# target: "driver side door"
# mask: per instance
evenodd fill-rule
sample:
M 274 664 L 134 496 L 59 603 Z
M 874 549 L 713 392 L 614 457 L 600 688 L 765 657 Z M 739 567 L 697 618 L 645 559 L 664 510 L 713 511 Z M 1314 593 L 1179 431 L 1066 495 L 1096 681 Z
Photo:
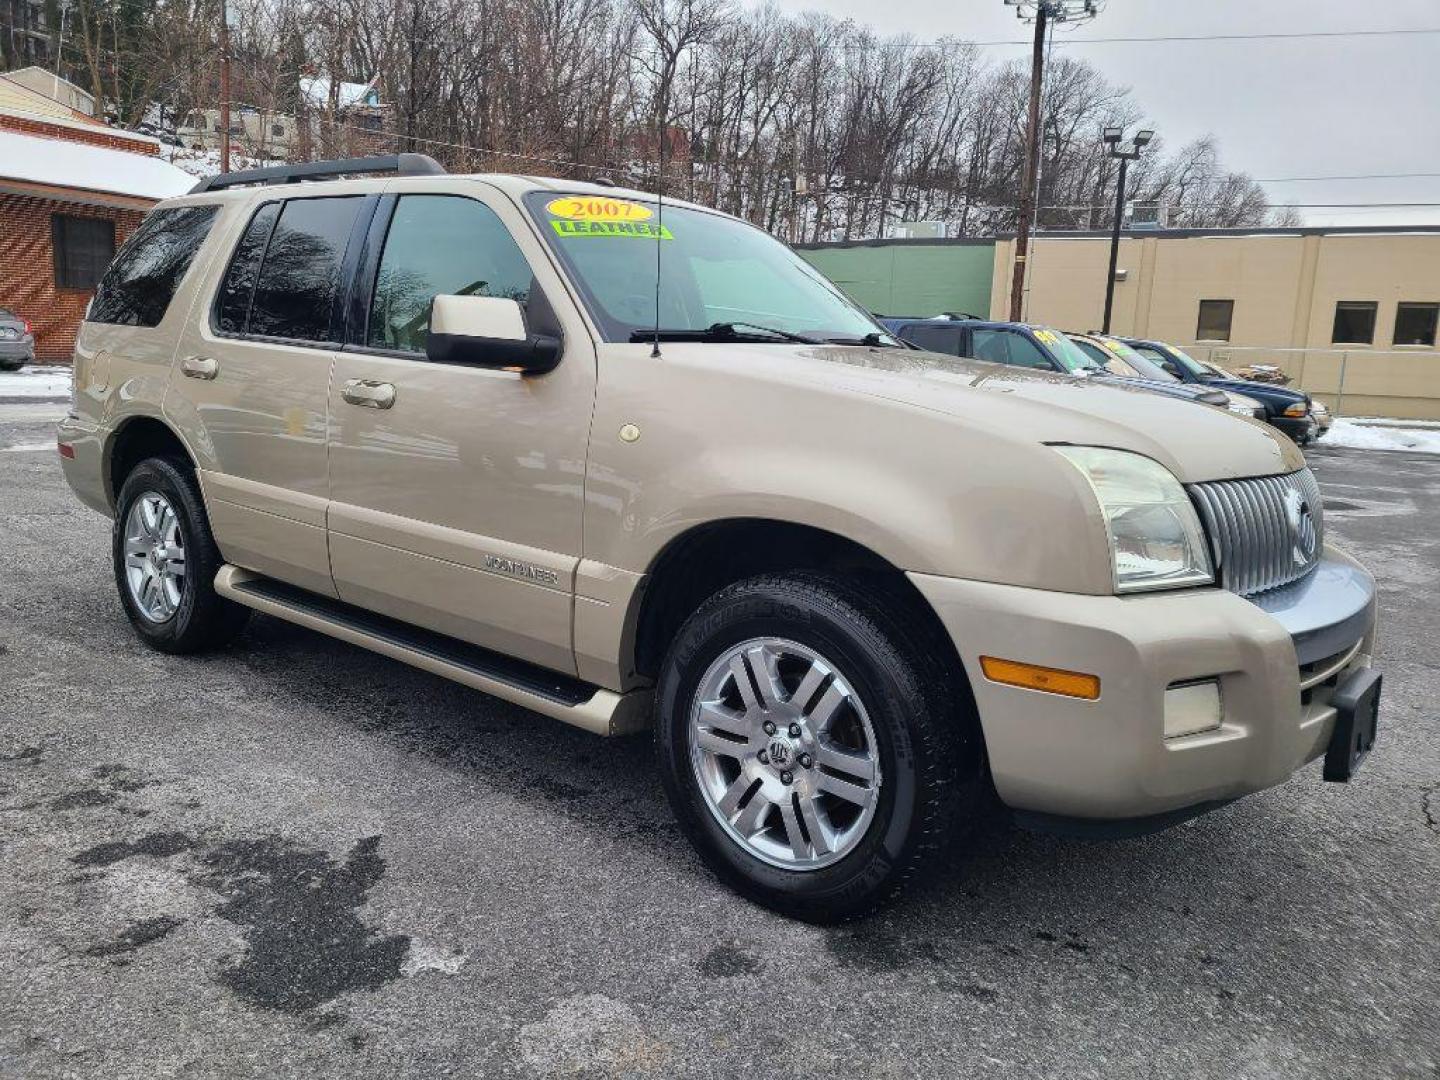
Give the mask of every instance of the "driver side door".
M 361 282 L 351 304 L 346 343 L 336 358 L 330 385 L 328 529 L 332 572 L 339 597 L 350 603 L 560 671 L 575 672 L 571 630 L 574 574 L 580 556 L 585 457 L 595 385 L 595 353 L 582 323 L 567 309 L 555 314 L 565 351 L 555 370 L 539 376 L 428 359 L 425 351 L 431 307 L 436 294 L 514 298 L 534 311 L 542 287 L 558 308 L 569 301 L 540 247 L 511 204 L 474 181 L 426 181 L 396 184 L 383 200 L 370 227 Z

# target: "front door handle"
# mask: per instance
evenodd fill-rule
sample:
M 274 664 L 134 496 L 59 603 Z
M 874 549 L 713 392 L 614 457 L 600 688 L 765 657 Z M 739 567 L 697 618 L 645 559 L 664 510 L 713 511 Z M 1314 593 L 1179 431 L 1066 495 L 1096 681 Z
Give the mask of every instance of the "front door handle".
M 389 409 L 394 403 L 396 396 L 396 387 L 390 383 L 359 379 L 346 381 L 342 390 L 342 397 L 346 402 L 364 407 L 380 409 Z
M 214 358 L 195 356 L 185 357 L 181 365 L 183 374 L 189 377 L 205 380 L 212 380 L 217 376 L 219 369 L 218 363 Z

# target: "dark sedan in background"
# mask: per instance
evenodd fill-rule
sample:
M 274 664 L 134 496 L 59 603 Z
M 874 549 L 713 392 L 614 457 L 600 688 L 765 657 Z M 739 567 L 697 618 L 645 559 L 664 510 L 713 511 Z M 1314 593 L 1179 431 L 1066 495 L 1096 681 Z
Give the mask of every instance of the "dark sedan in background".
M 1233 391 L 1258 400 L 1266 406 L 1266 420 L 1297 443 L 1302 445 L 1319 437 L 1321 430 L 1312 411 L 1312 403 L 1308 394 L 1273 384 L 1242 380 L 1221 368 L 1195 360 L 1179 348 L 1164 342 L 1126 337 L 1119 338 L 1143 356 L 1152 358 L 1171 374 L 1189 384 Z
M 0 370 L 16 370 L 25 364 L 34 361 L 34 339 L 29 322 L 10 309 L 0 307 Z

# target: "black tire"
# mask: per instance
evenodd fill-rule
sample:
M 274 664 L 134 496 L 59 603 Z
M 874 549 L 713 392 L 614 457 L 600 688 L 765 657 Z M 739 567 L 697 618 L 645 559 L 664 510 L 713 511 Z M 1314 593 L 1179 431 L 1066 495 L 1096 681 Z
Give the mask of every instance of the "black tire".
M 839 575 L 808 572 L 756 577 L 727 587 L 704 603 L 684 624 L 671 646 L 657 686 L 655 738 L 662 779 L 675 814 L 704 861 L 724 881 L 745 896 L 782 914 L 817 923 L 838 923 L 867 914 L 909 885 L 970 819 L 985 785 L 983 744 L 969 689 L 938 629 L 888 592 Z M 784 869 L 757 858 L 720 825 L 702 793 L 690 759 L 690 709 L 706 669 L 731 646 L 764 635 L 778 637 L 812 648 L 841 672 L 863 701 L 875 734 L 883 779 L 873 819 L 852 850 L 837 862 L 811 870 Z
M 223 646 L 239 634 L 248 620 L 250 609 L 218 595 L 213 586 L 215 576 L 224 561 L 212 535 L 198 483 L 188 464 L 165 458 L 151 458 L 142 461 L 129 472 L 120 490 L 112 534 L 112 557 L 116 584 L 125 612 L 140 638 L 156 650 L 176 654 L 196 653 Z M 142 613 L 131 594 L 126 578 L 124 524 L 135 501 L 149 490 L 161 494 L 175 510 L 186 565 L 179 603 L 171 617 L 158 623 Z

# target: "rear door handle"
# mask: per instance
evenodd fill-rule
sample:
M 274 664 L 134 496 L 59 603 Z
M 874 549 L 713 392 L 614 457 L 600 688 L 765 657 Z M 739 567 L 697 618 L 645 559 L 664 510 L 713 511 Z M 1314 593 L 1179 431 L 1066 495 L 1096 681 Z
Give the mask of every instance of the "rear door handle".
M 396 389 L 393 384 L 369 380 L 349 380 L 343 385 L 342 396 L 346 402 L 364 407 L 380 409 L 389 409 L 394 403 L 396 396 Z
M 204 380 L 212 380 L 217 376 L 219 369 L 218 363 L 214 358 L 195 356 L 189 356 L 182 361 L 182 372 L 188 377 L 196 378 Z

